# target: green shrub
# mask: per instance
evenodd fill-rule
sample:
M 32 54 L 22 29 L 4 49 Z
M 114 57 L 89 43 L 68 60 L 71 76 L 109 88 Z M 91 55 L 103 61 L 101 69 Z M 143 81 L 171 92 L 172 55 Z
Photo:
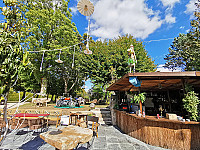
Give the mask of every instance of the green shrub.
M 198 117 L 198 105 L 200 101 L 197 96 L 198 94 L 193 91 L 189 91 L 191 92 L 188 92 L 185 96 L 182 101 L 184 102 L 184 107 L 189 114 L 191 120 L 197 121 Z

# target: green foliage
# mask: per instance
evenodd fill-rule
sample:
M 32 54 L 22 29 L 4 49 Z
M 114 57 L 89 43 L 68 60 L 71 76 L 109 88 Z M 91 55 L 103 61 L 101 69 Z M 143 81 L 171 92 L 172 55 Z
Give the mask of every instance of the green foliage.
M 91 40 L 90 45 L 90 50 L 92 50 L 93 54 L 91 55 L 85 55 L 83 59 L 83 64 L 81 64 L 87 68 L 86 72 L 87 74 L 94 84 L 103 84 L 102 87 L 106 86 L 112 80 L 114 80 L 120 78 L 125 74 L 129 72 L 129 69 L 127 61 L 128 61 L 128 55 L 127 51 L 130 47 L 131 44 L 133 44 L 135 51 L 137 57 L 136 72 L 148 72 L 155 71 L 155 66 L 154 62 L 145 49 L 143 43 L 133 38 L 133 36 L 125 35 L 127 36 L 118 37 L 117 39 L 105 41 L 97 41 L 95 42 Z
M 23 0 L 20 0 L 22 14 L 24 19 L 25 18 L 28 25 L 22 29 L 24 33 L 27 33 L 23 37 L 23 42 L 22 44 L 23 48 L 29 51 L 39 51 L 39 53 L 30 53 L 30 60 L 33 65 L 33 70 L 32 68 L 34 79 L 32 76 L 31 79 L 33 79 L 32 87 L 28 87 L 38 91 L 38 84 L 40 87 L 41 78 L 43 77 L 47 78 L 48 82 L 47 93 L 54 95 L 62 95 L 62 93 L 73 93 L 73 91 L 81 87 L 83 84 L 84 72 L 83 74 L 82 68 L 79 64 L 80 59 L 80 55 L 78 50 L 80 46 L 76 46 L 74 66 L 72 69 L 73 56 L 74 48 L 65 48 L 76 44 L 80 42 L 80 36 L 74 23 L 72 23 L 71 18 L 72 16 L 68 7 L 68 1 L 63 0 L 58 4 L 53 5 L 52 1 L 46 0 L 31 0 L 27 1 Z M 42 66 L 42 72 L 40 69 L 42 58 L 44 50 L 53 50 L 55 49 L 63 49 L 61 55 L 59 50 L 57 51 L 49 51 L 44 53 L 44 58 Z M 54 61 L 58 59 L 58 55 L 60 55 L 60 59 L 64 61 L 62 65 Z M 24 78 L 23 75 L 23 79 L 26 83 L 28 78 Z M 25 86 L 31 86 L 29 83 Z
M 10 1 L 4 0 L 4 2 L 6 6 L 2 8 L 1 7 L 2 13 L 5 17 L 6 21 L 5 23 L 1 23 L 0 38 L 0 70 L 1 70 L 0 74 L 0 78 L 1 84 L 0 83 L 1 90 L 1 94 L 5 94 L 9 92 L 11 86 L 13 86 L 17 79 L 20 73 L 24 71 L 28 66 L 27 65 L 29 64 L 28 57 L 28 53 L 23 50 L 20 43 L 22 34 L 21 32 L 21 28 L 24 24 L 22 19 L 20 19 L 21 15 L 17 1 Z
M 199 71 L 200 69 L 200 58 L 199 60 L 200 54 L 200 25 L 199 27 L 200 19 L 200 2 L 197 2 L 196 5 L 197 5 L 197 9 L 194 15 L 197 18 L 191 21 L 191 28 L 188 34 L 179 34 L 179 36 L 174 38 L 174 39 L 173 43 L 169 49 L 169 52 L 164 59 L 167 61 L 165 65 L 166 67 L 174 70 L 176 67 L 180 67 L 185 70 L 188 71 L 194 71 L 192 70 Z
M 191 120 L 197 121 L 198 117 L 198 105 L 200 101 L 197 95 L 199 95 L 193 91 L 189 91 L 191 92 L 188 92 L 185 96 L 182 101 L 184 102 L 184 107 L 187 111 L 189 114 Z
M 92 97 L 93 99 L 97 99 L 98 100 L 103 98 L 104 96 L 103 86 L 102 88 L 103 84 L 95 84 L 92 89 Z
M 18 102 L 19 100 L 19 93 L 15 93 L 17 92 L 11 90 L 9 93 L 8 100 L 8 102 Z M 27 96 L 25 100 L 30 99 L 26 102 L 31 102 L 32 100 L 32 98 L 31 98 L 33 95 L 33 93 L 26 92 L 26 96 Z M 23 94 L 23 92 L 20 92 L 20 100 L 22 98 Z
M 137 95 L 134 95 L 134 97 L 131 102 L 132 104 L 134 102 L 139 104 L 141 100 L 142 103 L 144 103 L 146 99 L 145 93 L 141 93 Z

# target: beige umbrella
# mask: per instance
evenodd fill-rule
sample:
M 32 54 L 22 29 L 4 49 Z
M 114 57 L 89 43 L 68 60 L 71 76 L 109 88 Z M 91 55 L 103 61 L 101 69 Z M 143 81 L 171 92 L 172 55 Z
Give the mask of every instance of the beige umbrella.
M 80 0 L 78 3 L 77 8 L 80 13 L 85 16 L 91 16 L 92 15 L 94 11 L 94 7 L 92 3 L 88 0 Z

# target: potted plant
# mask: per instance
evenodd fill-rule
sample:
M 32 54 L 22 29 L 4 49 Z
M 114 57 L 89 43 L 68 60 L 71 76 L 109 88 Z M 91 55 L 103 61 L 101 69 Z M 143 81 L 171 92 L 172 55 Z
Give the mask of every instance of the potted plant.
M 140 106 L 140 111 L 142 114 L 142 103 L 144 103 L 146 99 L 145 93 L 141 93 L 137 95 L 134 95 L 134 97 L 131 102 L 132 104 L 134 100 L 135 103 L 138 103 Z

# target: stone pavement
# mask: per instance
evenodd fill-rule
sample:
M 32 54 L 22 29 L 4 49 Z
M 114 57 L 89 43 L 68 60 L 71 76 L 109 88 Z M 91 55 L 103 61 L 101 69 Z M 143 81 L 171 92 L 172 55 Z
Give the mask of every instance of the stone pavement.
M 94 137 L 89 143 L 90 143 L 90 147 L 88 149 L 88 144 L 80 144 L 77 149 L 78 150 L 88 150 L 86 149 L 93 150 L 166 150 L 164 149 L 159 147 L 151 146 L 140 141 L 127 135 L 122 133 L 117 127 L 113 126 L 100 125 L 98 130 L 99 136 L 98 138 Z M 37 133 L 36 129 L 34 133 L 31 131 L 26 130 L 28 129 L 20 129 L 19 131 L 12 134 L 9 134 L 4 142 L 0 148 L 1 149 L 13 149 L 34 150 L 54 150 L 56 149 L 52 146 L 43 141 L 39 136 L 40 132 L 40 128 Z M 50 126 L 49 130 L 53 129 Z

